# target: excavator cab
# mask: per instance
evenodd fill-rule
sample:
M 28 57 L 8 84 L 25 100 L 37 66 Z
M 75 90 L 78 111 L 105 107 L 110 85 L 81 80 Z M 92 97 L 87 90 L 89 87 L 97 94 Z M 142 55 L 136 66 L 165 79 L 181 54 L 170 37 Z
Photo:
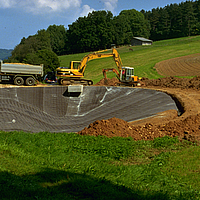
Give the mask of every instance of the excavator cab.
M 60 67 L 56 69 L 57 76 L 66 77 L 74 75 L 76 72 L 76 74 L 80 72 L 77 71 L 79 71 L 80 65 L 80 61 L 71 61 L 69 67 Z
M 71 69 L 77 69 L 78 70 L 79 69 L 81 64 L 80 61 L 71 61 L 70 63 Z
M 130 67 L 122 67 L 120 75 L 120 81 L 123 82 L 132 82 L 137 81 L 137 76 L 134 76 L 134 68 Z

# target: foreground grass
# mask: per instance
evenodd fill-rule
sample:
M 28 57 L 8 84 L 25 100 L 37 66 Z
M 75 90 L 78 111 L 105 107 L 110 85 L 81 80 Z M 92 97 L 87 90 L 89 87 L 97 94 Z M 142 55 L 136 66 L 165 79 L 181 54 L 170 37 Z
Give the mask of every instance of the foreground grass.
M 187 37 L 175 39 L 166 40 L 154 42 L 152 46 L 146 46 L 126 47 L 122 47 L 117 49 L 122 59 L 124 66 L 129 66 L 135 68 L 135 74 L 141 77 L 146 77 L 152 79 L 160 78 L 161 76 L 157 74 L 156 70 L 153 68 L 155 64 L 161 61 L 173 58 L 192 54 L 199 53 L 200 45 L 200 36 L 196 36 L 192 37 Z M 93 60 L 87 63 L 87 67 L 85 73 L 85 78 L 92 79 L 96 83 L 103 78 L 102 69 L 105 68 L 113 68 L 111 67 L 117 68 L 112 58 L 105 58 L 103 59 Z M 89 53 L 83 53 L 81 54 L 77 54 L 62 56 L 59 57 L 62 66 L 69 66 L 69 62 L 72 60 L 80 60 Z M 108 77 L 111 78 L 115 76 L 114 73 L 108 73 Z M 108 51 L 107 54 L 112 51 Z M 133 50 L 128 50 L 131 48 Z
M 200 199 L 200 177 L 199 173 L 200 157 L 200 147 L 186 142 L 179 142 L 177 138 L 170 138 L 166 137 L 150 141 L 135 141 L 130 138 L 113 138 L 86 136 L 82 136 L 75 134 L 59 133 L 61 134 L 46 133 L 32 134 L 20 132 L 0 132 L 0 187 L 1 199 L 137 199 Z

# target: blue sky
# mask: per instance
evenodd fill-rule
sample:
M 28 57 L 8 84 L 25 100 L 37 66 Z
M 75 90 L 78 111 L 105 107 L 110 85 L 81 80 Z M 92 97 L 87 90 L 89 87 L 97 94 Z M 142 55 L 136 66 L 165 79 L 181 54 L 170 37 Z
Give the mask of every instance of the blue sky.
M 169 4 L 174 3 L 181 3 L 187 0 L 120 0 L 0 0 L 0 48 L 7 49 L 12 49 L 18 44 L 19 44 L 22 38 L 25 37 L 36 34 L 38 30 L 43 29 L 47 29 L 50 24 L 63 25 L 68 29 L 68 25 L 73 23 L 78 17 L 87 16 L 88 13 L 94 10 L 96 11 L 101 10 L 107 10 L 111 11 L 114 15 L 118 15 L 122 10 L 135 9 L 139 11 L 143 9 L 146 11 L 159 7 L 164 7 Z

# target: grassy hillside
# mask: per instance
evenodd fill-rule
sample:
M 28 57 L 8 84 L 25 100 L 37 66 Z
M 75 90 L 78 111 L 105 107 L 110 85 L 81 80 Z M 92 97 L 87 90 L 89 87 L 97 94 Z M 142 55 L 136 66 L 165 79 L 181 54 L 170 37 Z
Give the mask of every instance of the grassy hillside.
M 152 46 L 146 46 L 126 47 L 122 47 L 117 49 L 121 57 L 124 66 L 129 66 L 135 68 L 135 75 L 138 75 L 140 77 L 146 77 L 152 79 L 161 77 L 153 68 L 157 62 L 173 58 L 192 54 L 199 53 L 200 45 L 200 36 L 196 36 L 194 37 L 189 37 L 174 39 L 167 40 L 154 42 Z M 85 78 L 92 79 L 95 83 L 103 78 L 102 71 L 103 68 L 107 68 L 116 67 L 116 66 L 112 58 L 105 58 L 103 59 L 93 60 L 88 63 L 85 73 Z M 80 60 L 89 53 L 80 53 L 82 54 L 67 55 L 59 57 L 62 66 L 68 66 L 70 61 L 73 60 L 78 61 Z M 110 72 L 109 76 L 110 78 L 116 76 Z

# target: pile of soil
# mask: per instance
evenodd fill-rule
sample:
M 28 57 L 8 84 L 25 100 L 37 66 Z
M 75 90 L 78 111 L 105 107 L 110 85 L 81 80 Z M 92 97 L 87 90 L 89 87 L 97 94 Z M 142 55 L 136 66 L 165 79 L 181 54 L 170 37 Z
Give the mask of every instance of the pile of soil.
M 118 83 L 119 85 L 119 80 L 115 77 L 111 78 L 113 79 L 105 78 L 101 79 L 99 82 L 94 85 L 96 86 L 117 86 Z
M 192 79 L 183 78 L 179 78 L 170 76 L 171 77 L 168 77 L 156 79 L 151 80 L 147 78 L 142 78 L 141 81 L 140 80 L 142 86 L 157 86 L 165 88 L 179 88 L 186 89 L 190 88 L 195 89 L 199 89 L 200 87 L 200 76 L 192 78 Z
M 127 122 L 121 119 L 116 118 L 112 118 L 107 120 L 102 120 L 100 121 L 98 120 L 92 123 L 86 128 L 85 127 L 82 131 L 78 132 L 78 134 L 83 135 L 102 136 L 113 137 L 131 137 L 135 139 L 133 140 L 153 140 L 154 138 L 166 136 L 174 137 L 178 136 L 180 140 L 181 139 L 186 139 L 190 141 L 194 142 L 200 138 L 200 114 L 199 114 L 195 116 L 190 116 L 183 120 L 179 121 L 172 121 L 166 124 L 157 125 L 152 123 L 147 123 L 143 126 L 131 125 Z
M 149 79 L 144 77 L 140 79 L 139 84 L 140 82 L 140 87 L 156 86 L 164 88 L 175 88 L 190 89 L 188 88 L 196 89 L 200 89 L 200 76 L 195 77 L 191 79 L 185 78 L 181 78 L 170 76 L 171 77 L 167 77 L 156 79 Z M 114 77 L 115 78 L 109 79 L 110 78 L 104 79 L 106 78 L 101 79 L 98 83 L 95 84 L 95 86 L 117 86 L 119 83 L 118 79 Z

